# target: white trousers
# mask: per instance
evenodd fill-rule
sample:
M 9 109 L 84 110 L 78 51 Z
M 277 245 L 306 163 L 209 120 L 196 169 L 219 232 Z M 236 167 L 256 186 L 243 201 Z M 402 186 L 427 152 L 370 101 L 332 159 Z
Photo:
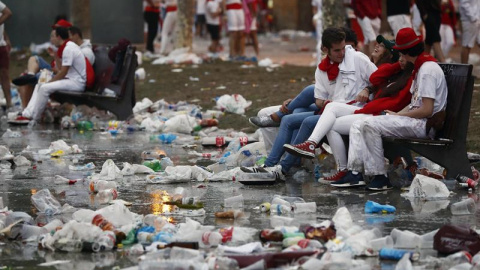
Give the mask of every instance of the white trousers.
M 364 120 L 355 121 L 350 128 L 350 132 L 348 158 L 348 164 L 347 166 L 349 170 L 361 172 L 363 169 L 366 175 L 379 175 L 386 174 L 382 136 L 406 137 L 423 138 L 427 138 L 426 131 L 426 119 L 417 119 L 403 116 L 389 115 L 379 116 L 370 117 Z
M 164 20 L 161 35 L 161 45 L 160 52 L 161 54 L 165 54 L 173 48 L 174 37 L 175 33 L 175 29 L 177 17 L 177 11 L 173 11 L 167 13 Z
M 229 31 L 241 31 L 245 30 L 245 18 L 244 14 L 243 9 L 230 9 L 226 11 L 227 17 L 228 32 Z
M 452 47 L 454 46 L 455 42 L 454 32 L 451 26 L 446 24 L 441 24 L 440 29 L 441 43 L 441 47 L 444 55 L 448 58 L 448 55 Z
M 410 15 L 402 14 L 398 14 L 400 15 L 388 16 L 387 19 L 389 24 L 393 32 L 394 36 L 395 37 L 399 30 L 403 28 L 409 27 L 411 28 L 412 27 L 412 23 Z
M 279 131 L 279 127 L 269 127 L 267 128 L 260 128 L 260 130 L 262 134 L 265 147 L 267 154 L 270 154 L 273 144 L 277 135 Z M 262 116 L 269 116 L 279 110 L 281 106 L 277 105 L 278 106 L 272 106 L 261 109 L 258 113 L 257 116 L 261 117 Z
M 31 119 L 36 120 L 40 119 L 42 113 L 48 101 L 50 94 L 54 93 L 54 92 L 63 90 L 68 91 L 84 91 L 85 85 L 73 80 L 67 79 L 63 79 L 56 81 L 37 85 L 27 106 L 22 113 L 23 116 Z
M 368 43 L 376 40 L 376 38 L 379 34 L 381 23 L 381 19 L 379 18 L 370 19 L 370 18 L 365 16 L 363 19 L 357 18 L 357 20 L 362 30 L 364 37 L 364 43 L 366 44 Z

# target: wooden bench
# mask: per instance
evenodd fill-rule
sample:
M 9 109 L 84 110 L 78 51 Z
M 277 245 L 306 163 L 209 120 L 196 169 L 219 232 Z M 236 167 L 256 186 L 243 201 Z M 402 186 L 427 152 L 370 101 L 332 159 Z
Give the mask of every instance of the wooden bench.
M 115 83 L 112 83 L 111 77 L 116 65 L 108 58 L 108 48 L 102 46 L 94 49 L 95 57 L 95 62 L 93 67 L 95 72 L 95 83 L 94 87 L 83 92 L 59 91 L 51 95 L 51 98 L 61 103 L 69 103 L 77 105 L 85 105 L 104 110 L 108 110 L 117 116 L 118 120 L 125 120 L 133 114 L 133 108 L 135 104 L 135 71 L 137 67 L 137 57 L 135 53 L 135 47 L 129 46 L 126 51 L 119 78 Z M 106 96 L 102 95 L 104 89 L 109 89 L 115 92 L 117 96 Z
M 435 140 L 426 139 L 408 138 L 384 137 L 383 140 L 385 152 L 402 147 L 409 149 L 446 168 L 447 172 L 446 178 L 454 178 L 459 174 L 472 177 L 472 170 L 467 156 L 466 145 L 466 141 L 473 89 L 474 81 L 472 74 L 473 65 L 453 64 L 439 64 L 444 71 L 448 89 L 446 116 L 445 123 L 443 129 L 437 131 Z

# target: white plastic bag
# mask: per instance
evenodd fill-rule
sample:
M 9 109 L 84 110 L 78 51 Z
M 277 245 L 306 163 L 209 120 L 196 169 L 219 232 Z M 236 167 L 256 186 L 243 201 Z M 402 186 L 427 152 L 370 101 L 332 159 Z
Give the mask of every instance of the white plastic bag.
M 162 131 L 167 132 L 176 132 L 186 134 L 190 134 L 195 126 L 196 126 L 196 120 L 195 118 L 185 114 L 181 114 L 183 115 L 177 115 L 169 119 L 165 122 L 164 130 Z
M 448 189 L 444 183 L 436 179 L 421 175 L 417 174 L 413 180 L 408 193 L 401 195 L 408 198 L 419 198 L 425 200 L 438 200 L 447 199 L 450 193 Z
M 219 98 L 216 105 L 218 109 L 226 111 L 232 113 L 239 114 L 241 115 L 245 113 L 245 109 L 249 107 L 252 103 L 252 101 L 247 101 L 244 97 L 239 94 L 234 94 L 232 95 L 224 95 Z

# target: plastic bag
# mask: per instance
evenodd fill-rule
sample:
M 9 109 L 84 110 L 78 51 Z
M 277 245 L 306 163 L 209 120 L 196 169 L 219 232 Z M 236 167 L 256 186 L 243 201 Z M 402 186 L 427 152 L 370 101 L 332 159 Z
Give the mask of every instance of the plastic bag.
M 448 198 L 450 193 L 448 189 L 444 183 L 438 180 L 425 176 L 417 174 L 413 180 L 408 193 L 401 195 L 408 198 L 420 198 L 424 200 L 439 200 Z
M 196 126 L 196 119 L 193 117 L 186 115 L 177 115 L 165 121 L 164 132 L 174 132 L 186 134 L 190 134 L 195 126 Z
M 245 109 L 249 107 L 252 103 L 252 101 L 247 101 L 244 97 L 239 94 L 235 94 L 231 95 L 224 95 L 218 98 L 216 106 L 218 108 L 223 111 L 223 110 L 232 113 L 239 114 L 241 115 L 245 113 Z

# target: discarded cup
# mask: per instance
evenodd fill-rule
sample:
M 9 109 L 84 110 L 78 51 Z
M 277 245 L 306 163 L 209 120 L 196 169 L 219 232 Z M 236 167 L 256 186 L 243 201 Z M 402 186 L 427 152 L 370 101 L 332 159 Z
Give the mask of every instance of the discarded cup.
M 393 239 L 391 236 L 386 236 L 384 237 L 371 240 L 370 239 L 370 244 L 371 248 L 375 251 L 378 251 L 382 249 L 383 248 L 392 248 L 394 244 Z
M 474 214 L 476 210 L 476 206 L 475 202 L 472 198 L 468 198 L 468 199 L 452 204 L 450 208 L 453 215 L 467 215 Z
M 244 199 L 242 194 L 240 194 L 240 195 L 232 197 L 226 198 L 224 201 L 224 207 L 227 208 L 243 208 L 244 203 Z
M 317 206 L 315 202 L 312 202 L 304 203 L 297 202 L 293 204 L 293 209 L 295 213 L 315 213 L 317 209 Z
M 421 242 L 420 236 L 410 231 L 404 230 L 406 231 L 402 231 L 395 228 L 395 229 L 392 230 L 391 235 L 394 241 L 394 247 L 399 248 L 417 248 L 420 244 L 420 240 Z

